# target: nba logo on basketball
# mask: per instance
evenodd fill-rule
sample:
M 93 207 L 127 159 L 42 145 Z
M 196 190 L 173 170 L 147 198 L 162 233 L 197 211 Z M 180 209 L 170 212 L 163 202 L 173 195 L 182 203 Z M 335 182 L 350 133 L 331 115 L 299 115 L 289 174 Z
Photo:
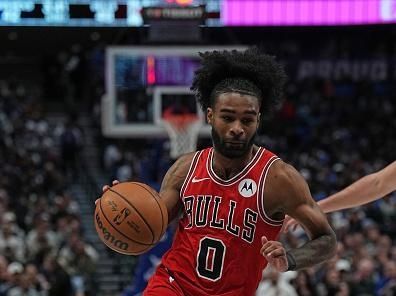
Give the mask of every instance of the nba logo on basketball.
M 120 213 L 115 217 L 113 221 L 118 225 L 120 225 L 130 214 L 131 213 L 129 209 L 125 208 L 123 209 L 122 209 Z
M 238 186 L 238 190 L 241 195 L 246 198 L 253 196 L 256 193 L 257 189 L 257 185 L 255 181 L 251 179 L 245 179 L 241 181 Z

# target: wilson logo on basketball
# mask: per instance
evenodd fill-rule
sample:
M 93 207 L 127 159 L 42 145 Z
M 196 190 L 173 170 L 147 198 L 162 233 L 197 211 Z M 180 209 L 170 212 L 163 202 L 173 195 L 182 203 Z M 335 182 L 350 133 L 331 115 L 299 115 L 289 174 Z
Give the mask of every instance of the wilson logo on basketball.
M 98 228 L 102 231 L 103 235 L 103 238 L 115 247 L 124 251 L 128 249 L 128 243 L 122 241 L 117 239 L 104 227 L 103 228 L 103 224 L 97 212 L 96 215 L 96 221 Z
M 112 220 L 114 221 L 116 225 L 120 225 L 131 213 L 132 212 L 128 209 L 126 208 L 122 209 L 121 212 Z

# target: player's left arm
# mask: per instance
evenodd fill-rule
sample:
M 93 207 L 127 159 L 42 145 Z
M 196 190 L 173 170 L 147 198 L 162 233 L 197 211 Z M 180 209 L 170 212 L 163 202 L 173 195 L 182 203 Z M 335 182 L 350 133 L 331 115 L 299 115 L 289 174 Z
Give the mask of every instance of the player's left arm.
M 302 225 L 311 239 L 301 247 L 285 251 L 285 255 L 287 260 L 288 270 L 294 269 L 294 270 L 306 268 L 323 262 L 331 258 L 335 254 L 336 246 L 336 237 L 334 232 L 328 222 L 326 217 L 313 199 L 307 184 L 303 177 L 291 166 L 280 161 L 273 165 L 269 174 L 267 184 L 271 184 L 267 197 L 274 196 L 275 203 L 273 208 L 296 219 Z

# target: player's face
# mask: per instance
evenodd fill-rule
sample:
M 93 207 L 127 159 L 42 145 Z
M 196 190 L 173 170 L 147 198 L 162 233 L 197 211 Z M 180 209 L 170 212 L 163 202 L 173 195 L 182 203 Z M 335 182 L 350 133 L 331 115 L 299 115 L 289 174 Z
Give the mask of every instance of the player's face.
M 221 154 L 229 158 L 236 158 L 244 156 L 249 151 L 253 144 L 256 133 L 258 127 L 260 114 L 259 113 L 260 105 L 258 97 L 232 92 L 218 95 L 214 107 L 207 110 L 207 118 L 208 122 L 212 127 L 212 135 L 214 147 Z

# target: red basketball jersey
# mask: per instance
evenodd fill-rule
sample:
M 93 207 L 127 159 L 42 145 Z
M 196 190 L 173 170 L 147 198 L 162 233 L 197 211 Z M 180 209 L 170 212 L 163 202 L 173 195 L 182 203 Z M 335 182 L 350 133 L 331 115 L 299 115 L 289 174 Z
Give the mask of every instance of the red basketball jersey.
M 195 154 L 187 176 L 180 193 L 180 197 L 184 205 L 184 212 L 179 224 L 172 247 L 164 256 L 162 262 L 180 286 L 186 296 L 247 296 L 254 295 L 262 276 L 262 271 L 267 263 L 260 253 L 261 243 L 261 238 L 264 234 L 269 240 L 276 240 L 282 226 L 282 221 L 276 221 L 269 218 L 265 212 L 263 195 L 266 177 L 270 166 L 279 158 L 271 152 L 263 148 L 259 148 L 255 156 L 241 172 L 229 180 L 222 179 L 216 175 L 213 169 L 213 148 L 208 148 Z

